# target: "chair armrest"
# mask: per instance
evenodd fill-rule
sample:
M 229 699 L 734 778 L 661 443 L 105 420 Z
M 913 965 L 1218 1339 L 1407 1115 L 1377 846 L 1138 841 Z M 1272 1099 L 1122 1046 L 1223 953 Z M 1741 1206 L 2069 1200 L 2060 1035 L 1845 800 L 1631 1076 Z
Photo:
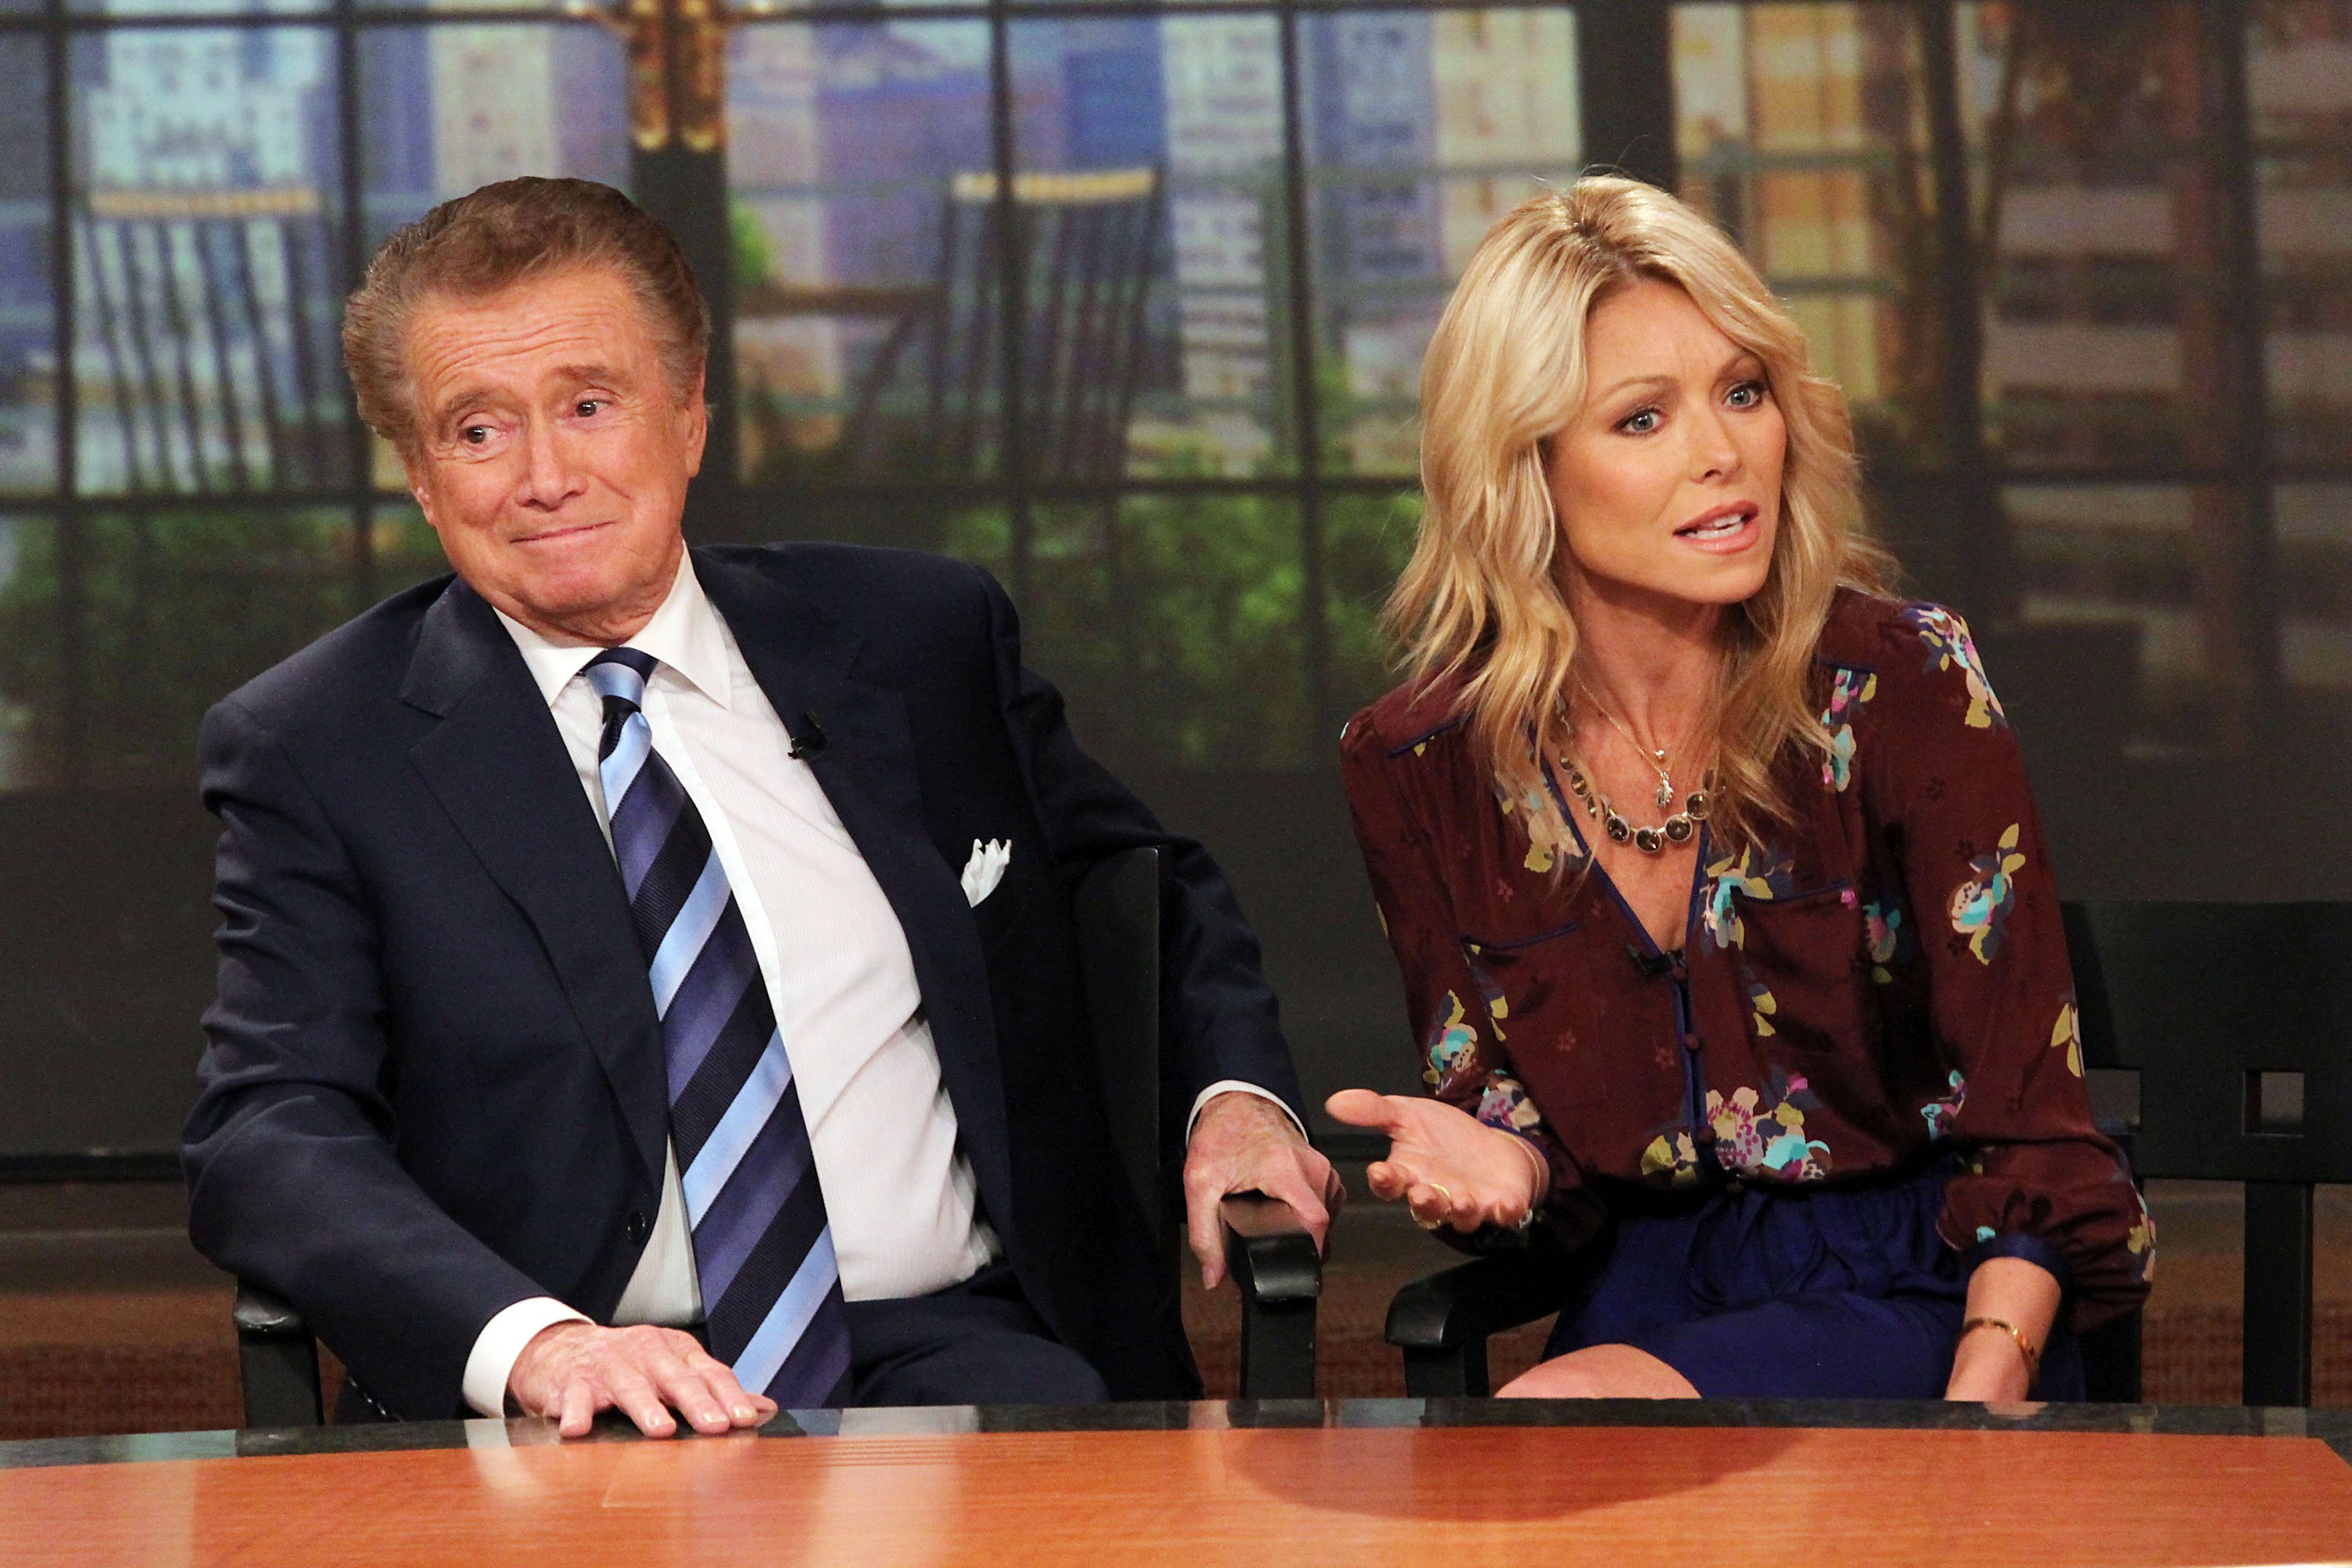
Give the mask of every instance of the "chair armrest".
M 300 1314 L 281 1297 L 241 1280 L 231 1312 L 238 1341 L 245 1426 L 251 1427 L 316 1426 L 324 1423 L 317 1345 Z
M 1547 1246 L 1486 1256 L 1407 1284 L 1392 1300 L 1385 1326 L 1385 1340 L 1403 1352 L 1408 1395 L 1415 1397 L 1485 1396 L 1488 1392 L 1486 1340 L 1493 1333 L 1533 1322 L 1559 1310 L 1566 1290 L 1566 1257 Z
M 233 1320 L 240 1342 L 310 1337 L 307 1324 L 295 1309 L 281 1297 L 247 1282 L 239 1281 L 233 1309 Z
M 1319 1297 L 1321 1257 L 1314 1239 L 1296 1210 L 1283 1200 L 1253 1194 L 1227 1196 L 1220 1204 L 1227 1263 L 1246 1303 L 1312 1301 Z
M 1220 1205 L 1228 1265 L 1242 1299 L 1239 1393 L 1244 1399 L 1312 1398 L 1316 1395 L 1317 1311 L 1320 1290 L 1321 1258 L 1314 1239 L 1296 1210 L 1284 1201 L 1258 1194 L 1228 1195 Z
M 1451 1349 L 1558 1312 L 1564 1290 L 1564 1258 L 1548 1251 L 1531 1250 L 1483 1257 L 1409 1283 L 1392 1300 L 1384 1331 L 1389 1343 L 1404 1349 Z

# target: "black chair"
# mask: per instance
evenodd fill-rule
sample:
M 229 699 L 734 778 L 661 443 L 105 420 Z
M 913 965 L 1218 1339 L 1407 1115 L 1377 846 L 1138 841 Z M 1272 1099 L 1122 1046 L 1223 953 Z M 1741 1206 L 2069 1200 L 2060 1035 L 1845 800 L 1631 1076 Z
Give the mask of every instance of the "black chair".
M 1160 959 L 1162 862 L 1158 848 L 1143 847 L 1111 856 L 1088 872 L 1074 895 L 1080 963 L 1109 1124 L 1123 1168 L 1171 1270 L 1185 1266 L 1181 1173 L 1187 1099 L 1173 1089 L 1160 1049 Z M 1320 1257 L 1295 1211 L 1278 1200 L 1248 1194 L 1226 1199 L 1223 1208 L 1228 1266 L 1243 1300 L 1239 1392 L 1244 1399 L 1309 1398 L 1315 1395 L 1317 1310 L 1320 1284 Z M 299 1313 L 278 1296 L 241 1281 L 232 1312 L 239 1343 L 246 1425 L 250 1427 L 316 1425 L 323 1421 L 317 1343 Z
M 2313 1311 L 2313 1196 L 2315 1184 L 2352 1180 L 2352 904 L 2066 903 L 2063 912 L 2075 979 L 2086 1068 L 2137 1074 L 2138 1115 L 2105 1129 L 2125 1146 L 2137 1176 L 2245 1183 L 2243 1397 L 2248 1405 L 2309 1405 Z M 1403 1352 L 1408 1394 L 1420 1398 L 1487 1394 L 1486 1337 L 1556 1312 L 1566 1289 L 1565 1259 L 1556 1248 L 1539 1245 L 1475 1259 L 1406 1286 L 1392 1301 L 1385 1336 Z M 2137 1402 L 2141 1394 L 2140 1320 L 2137 1312 L 2084 1336 L 2086 1390 L 2095 1401 Z
M 2075 975 L 2086 1068 L 2137 1074 L 2138 1109 L 2128 1141 L 2137 1176 L 2244 1184 L 2242 1399 L 2249 1405 L 2308 1405 L 2312 1390 L 2314 1186 L 2352 1181 L 2352 903 L 2068 903 L 2065 916 Z M 2131 1320 L 2131 1397 L 2137 1397 L 2137 1319 Z

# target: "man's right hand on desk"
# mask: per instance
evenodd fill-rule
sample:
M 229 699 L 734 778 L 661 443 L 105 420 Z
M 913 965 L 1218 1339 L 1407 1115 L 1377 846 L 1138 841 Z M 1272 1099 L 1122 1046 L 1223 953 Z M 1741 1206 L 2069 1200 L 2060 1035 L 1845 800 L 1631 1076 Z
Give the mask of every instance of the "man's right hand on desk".
M 648 1436 L 668 1436 L 677 1430 L 673 1407 L 698 1432 L 708 1435 L 761 1426 L 777 1413 L 777 1404 L 763 1395 L 744 1392 L 729 1367 L 711 1357 L 692 1336 L 680 1331 L 649 1326 L 607 1328 L 578 1321 L 554 1323 L 530 1340 L 509 1375 L 508 1391 L 523 1413 L 558 1419 L 563 1437 L 585 1436 L 598 1411 L 618 1407 Z

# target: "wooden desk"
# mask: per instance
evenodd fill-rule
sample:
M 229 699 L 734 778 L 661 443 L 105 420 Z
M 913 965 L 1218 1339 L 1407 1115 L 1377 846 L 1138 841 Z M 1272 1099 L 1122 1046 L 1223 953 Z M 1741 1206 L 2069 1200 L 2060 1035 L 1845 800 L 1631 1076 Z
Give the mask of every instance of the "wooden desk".
M 2111 1431 L 1598 1425 L 1435 1426 L 1387 1420 L 1407 1401 L 1375 1407 L 1328 1406 L 1322 1426 L 1239 1426 L 1222 1405 L 1194 1405 L 1164 1429 L 903 1433 L 554 1445 L 532 1424 L 468 1423 L 467 1447 L 35 1468 L 0 1471 L 0 1563 L 1077 1563 L 1213 1565 L 1550 1563 L 1938 1564 L 2284 1563 L 2352 1560 L 2352 1468 L 2317 1438 Z

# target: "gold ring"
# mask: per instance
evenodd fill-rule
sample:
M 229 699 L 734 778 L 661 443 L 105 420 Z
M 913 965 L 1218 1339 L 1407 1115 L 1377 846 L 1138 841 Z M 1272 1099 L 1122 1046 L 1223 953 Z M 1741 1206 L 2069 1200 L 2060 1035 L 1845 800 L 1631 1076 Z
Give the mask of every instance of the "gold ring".
M 1442 1221 L 1431 1218 L 1426 1218 L 1414 1212 L 1412 1216 L 1418 1227 L 1433 1232 L 1439 1228 Z
M 1444 1194 L 1450 1211 L 1454 1205 L 1456 1201 L 1449 1189 L 1440 1183 L 1433 1182 L 1426 1184 L 1433 1189 Z

